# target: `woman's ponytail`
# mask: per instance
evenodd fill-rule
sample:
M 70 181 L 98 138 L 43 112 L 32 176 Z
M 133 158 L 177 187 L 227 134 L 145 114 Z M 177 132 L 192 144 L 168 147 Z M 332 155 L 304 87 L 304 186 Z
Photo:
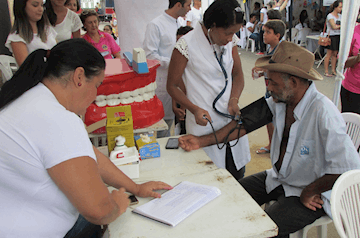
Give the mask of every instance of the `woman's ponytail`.
M 24 93 L 42 81 L 46 68 L 47 64 L 46 60 L 47 50 L 40 49 L 31 53 L 22 64 L 9 81 L 5 82 L 0 91 L 0 110 L 13 101 L 19 97 Z

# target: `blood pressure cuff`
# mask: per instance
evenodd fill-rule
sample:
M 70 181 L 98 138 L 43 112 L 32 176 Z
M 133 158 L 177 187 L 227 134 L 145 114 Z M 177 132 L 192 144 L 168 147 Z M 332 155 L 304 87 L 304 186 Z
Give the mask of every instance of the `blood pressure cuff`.
M 273 116 L 272 112 L 269 108 L 265 98 L 264 97 L 260 99 L 259 99 L 240 110 L 241 114 L 241 116 L 240 116 L 244 129 L 246 130 L 247 134 L 271 122 L 272 122 Z

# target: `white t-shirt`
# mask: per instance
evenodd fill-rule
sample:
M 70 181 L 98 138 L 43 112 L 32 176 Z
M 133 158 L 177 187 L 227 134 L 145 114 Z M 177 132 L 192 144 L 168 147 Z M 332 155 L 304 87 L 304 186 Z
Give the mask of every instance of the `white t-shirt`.
M 49 176 L 47 169 L 73 158 L 84 156 L 88 156 L 96 160 L 94 152 L 83 123 L 77 115 L 65 109 L 57 100 L 50 90 L 41 83 L 29 90 L 9 105 L 0 111 L 0 211 L 0 232 L 2 238 L 18 237 L 41 238 L 63 238 L 76 222 L 79 214 L 77 210 Z
M 185 26 L 186 26 L 186 19 L 184 19 L 184 18 L 180 16 L 180 17 L 177 18 L 177 22 L 178 28 Z
M 148 59 L 155 59 L 159 60 L 161 66 L 157 69 L 156 80 L 157 86 L 156 90 L 156 94 L 163 104 L 165 114 L 164 119 L 174 119 L 174 114 L 172 108 L 172 102 L 171 98 L 166 89 L 168 69 L 172 52 L 174 48 L 176 41 L 176 33 L 178 28 L 176 19 L 165 12 L 164 11 L 161 15 L 154 19 L 147 25 L 143 44 L 143 48 L 145 52 Z
M 326 22 L 327 26 L 327 31 L 329 35 L 329 36 L 340 35 L 341 32 L 340 29 L 333 30 L 330 24 L 329 20 L 333 18 L 335 25 L 337 21 L 340 22 L 341 22 L 341 14 L 338 14 L 338 18 L 336 18 L 333 14 L 329 13 L 327 16 Z
M 247 21 L 245 28 L 246 26 L 246 30 L 247 36 L 249 36 L 253 33 L 258 33 L 258 30 L 256 26 L 253 32 L 252 32 L 248 30 L 249 27 L 254 28 L 254 23 L 248 22 Z
M 193 7 L 191 7 L 191 10 L 187 13 L 186 17 L 186 21 L 187 21 L 191 22 L 191 26 L 194 28 L 196 26 L 197 22 L 201 21 L 202 17 L 201 8 L 199 9 L 197 9 Z
M 26 43 L 26 42 L 19 34 L 15 33 L 9 34 L 9 35 L 5 44 L 5 46 L 11 51 L 9 52 L 13 52 L 11 45 L 12 42 L 21 42 L 25 43 L 27 47 L 28 53 L 29 54 L 38 49 L 43 49 L 47 50 L 50 49 L 56 45 L 56 37 L 57 33 L 51 25 L 47 29 L 47 41 L 43 42 L 40 37 L 36 34 L 35 33 L 32 40 L 30 43 Z
M 266 25 L 265 24 L 268 20 L 267 12 L 267 8 L 262 8 L 260 11 L 260 16 L 262 12 L 264 14 L 263 18 L 262 25 Z
M 75 32 L 79 30 L 83 25 L 78 15 L 74 12 L 68 9 L 67 13 L 63 21 L 59 24 L 57 24 L 54 28 L 58 34 L 55 41 L 60 42 L 71 38 L 73 32 Z
M 295 26 L 295 30 L 296 28 L 299 32 L 298 31 L 298 35 L 297 39 L 300 40 L 302 39 L 302 36 L 303 32 L 301 30 L 305 28 L 308 28 L 308 26 L 305 22 L 304 25 L 304 26 L 300 23 L 299 23 Z

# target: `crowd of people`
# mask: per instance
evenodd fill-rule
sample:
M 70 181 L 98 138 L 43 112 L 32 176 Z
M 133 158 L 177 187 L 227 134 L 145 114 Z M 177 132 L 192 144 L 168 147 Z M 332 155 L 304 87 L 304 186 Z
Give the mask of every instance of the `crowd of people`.
M 330 190 L 338 177 L 347 170 L 360 169 L 359 154 L 345 130 L 345 123 L 335 105 L 315 88 L 315 82 L 324 78 L 313 68 L 315 56 L 303 47 L 285 40 L 286 25 L 281 19 L 281 11 L 286 8 L 289 0 L 269 1 L 263 9 L 257 2 L 248 23 L 244 24 L 244 14 L 237 0 L 216 0 L 202 13 L 200 0 L 169 0 L 169 7 L 160 15 L 147 24 L 142 47 L 148 59 L 157 59 L 160 63 L 156 77 L 156 94 L 163 103 L 166 122 L 170 128 L 175 121 L 180 122 L 181 132 L 189 134 L 179 138 L 179 146 L 187 151 L 202 148 L 217 166 L 228 170 L 259 205 L 275 200 L 265 211 L 280 229 L 277 237 L 285 237 L 311 223 L 325 214 L 321 193 Z M 70 238 L 100 237 L 102 233 L 100 225 L 108 224 L 125 212 L 129 204 L 127 192 L 143 197 L 161 197 L 155 190 L 173 188 L 162 182 L 134 183 L 106 157 L 92 146 L 80 117 L 84 115 L 88 106 L 95 100 L 98 88 L 104 79 L 105 59 L 120 58 L 121 51 L 116 33 L 117 21 L 105 26 L 103 31 L 99 30 L 99 15 L 93 10 L 79 11 L 79 2 L 75 0 L 49 0 L 44 4 L 42 0 L 14 0 L 14 24 L 6 43 L 20 67 L 12 78 L 3 85 L 0 91 L 0 167 L 3 171 L 0 175 L 0 202 L 5 210 L 0 213 L 0 231 L 7 237 L 62 237 Z M 245 83 L 241 60 L 238 51 L 236 34 L 244 25 L 263 57 L 258 58 L 252 70 L 254 79 L 264 77 L 266 86 L 265 96 L 241 110 L 238 105 Z M 342 111 L 360 113 L 360 25 L 356 25 L 341 91 Z M 269 145 L 259 149 L 256 153 L 270 153 L 272 169 L 244 177 L 246 165 L 251 159 L 247 134 L 265 125 L 268 129 Z M 332 43 L 329 47 L 325 63 L 331 62 L 334 74 L 339 41 L 337 33 L 340 27 L 342 1 L 336 0 L 326 21 Z M 299 29 L 307 27 L 307 12 L 300 13 Z M 105 183 L 116 188 L 110 194 Z M 171 135 L 169 130 L 157 136 L 162 137 Z M 85 29 L 85 34 L 80 35 L 80 28 Z M 325 64 L 325 77 L 329 75 Z

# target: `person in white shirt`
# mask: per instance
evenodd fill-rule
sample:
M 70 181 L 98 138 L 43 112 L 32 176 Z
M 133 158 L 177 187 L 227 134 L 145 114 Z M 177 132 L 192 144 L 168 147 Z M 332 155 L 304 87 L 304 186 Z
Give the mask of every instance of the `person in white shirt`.
M 302 38 L 302 36 L 303 32 L 301 30 L 305 28 L 308 28 L 308 24 L 306 22 L 308 18 L 308 15 L 306 10 L 302 10 L 304 11 L 301 11 L 299 18 L 299 23 L 295 26 L 296 27 L 294 28 L 298 30 L 298 34 L 294 37 L 298 37 L 297 38 L 299 42 L 297 43 L 300 43 L 300 41 Z
M 201 1 L 202 0 L 194 0 L 193 3 L 193 7 L 191 7 L 191 10 L 187 13 L 186 18 L 187 23 L 186 24 L 194 28 L 198 22 L 202 19 Z
M 260 205 L 275 200 L 273 204 L 264 210 L 277 225 L 279 229 L 278 237 L 286 237 L 326 214 L 323 208 L 324 202 L 321 198 L 321 193 L 330 190 L 338 177 L 344 172 L 355 169 L 360 169 L 360 163 L 359 156 L 353 143 L 346 132 L 346 125 L 339 111 L 330 100 L 316 89 L 314 81 L 324 79 L 313 67 L 315 58 L 313 54 L 304 48 L 290 42 L 282 41 L 272 56 L 260 57 L 254 65 L 261 68 L 266 72 L 269 82 L 268 89 L 272 95 L 269 99 L 262 98 L 240 110 L 242 117 L 242 124 L 240 131 L 237 123 L 233 121 L 217 131 L 216 135 L 219 143 L 230 134 L 229 139 L 233 139 L 255 130 L 272 121 L 275 127 L 271 148 L 271 169 L 244 178 L 239 181 L 242 186 L 253 198 Z M 189 135 L 179 138 L 179 146 L 188 151 L 216 143 L 213 133 L 200 137 Z
M 251 15 L 250 13 L 250 20 L 246 24 L 247 37 L 248 37 L 255 40 L 255 50 L 258 51 L 259 49 L 259 41 L 260 37 L 256 26 L 257 26 L 258 21 L 256 19 L 256 14 L 252 13 Z
M 50 25 L 47 16 L 44 11 L 43 0 L 15 0 L 13 8 L 15 20 L 14 19 L 14 24 L 5 44 L 5 45 L 13 54 L 19 67 L 30 53 L 37 49 L 50 49 L 57 44 L 55 38 L 57 34 L 55 30 Z
M 141 197 L 161 197 L 152 190 L 172 188 L 163 182 L 151 182 L 136 184 L 117 168 L 108 158 L 92 145 L 80 116 L 84 116 L 87 108 L 96 98 L 98 88 L 104 79 L 105 61 L 101 54 L 96 49 L 83 39 L 72 39 L 61 42 L 50 50 L 39 49 L 30 54 L 13 77 L 3 85 L 0 94 L 0 202 L 1 206 L 0 219 L 0 231 L 1 237 L 57 238 L 92 237 L 92 233 L 99 230 L 100 225 L 108 224 L 125 212 L 130 202 L 125 191 Z M 73 227 L 77 219 L 84 220 L 84 225 Z M 116 188 L 110 193 L 105 183 Z
M 232 120 L 236 120 L 236 116 L 239 111 L 238 102 L 244 86 L 244 77 L 237 47 L 238 37 L 234 34 L 239 31 L 243 23 L 243 14 L 237 0 L 220 0 L 212 3 L 205 12 L 203 22 L 199 24 L 191 31 L 179 39 L 175 46 L 170 63 L 167 85 L 167 89 L 172 98 L 186 109 L 186 132 L 197 135 L 207 134 L 222 127 Z M 243 137 L 238 141 L 229 141 L 219 148 L 215 145 L 203 148 L 206 153 L 219 168 L 225 168 L 238 180 L 244 176 L 245 166 L 250 160 L 250 151 L 247 137 Z M 180 89 L 185 85 L 186 93 Z
M 45 2 L 46 12 L 49 19 L 50 23 L 54 28 L 57 33 L 56 41 L 59 42 L 72 38 L 81 38 L 80 30 L 83 25 L 78 15 L 74 12 L 70 10 L 64 5 L 67 0 L 49 0 Z
M 186 22 L 186 16 L 184 17 L 181 16 L 177 18 L 177 22 L 178 28 L 183 27 L 185 27 L 187 25 Z
M 332 11 L 328 14 L 326 20 L 327 32 L 331 40 L 331 42 L 330 46 L 327 46 L 327 52 L 324 61 L 324 65 L 325 71 L 324 75 L 328 77 L 336 76 L 336 69 L 337 55 L 339 50 L 340 38 L 341 17 L 342 7 L 342 1 L 340 0 L 336 0 L 331 6 Z M 329 74 L 328 69 L 330 60 L 331 58 L 331 64 L 332 72 L 333 73 Z
M 169 130 L 166 130 L 158 132 L 158 138 L 170 136 L 170 127 L 173 123 L 174 119 L 174 114 L 172 110 L 172 100 L 166 89 L 166 83 L 168 72 L 168 68 L 173 48 L 176 42 L 176 33 L 178 28 L 177 21 L 178 17 L 184 17 L 190 9 L 191 0 L 169 0 L 169 8 L 159 16 L 154 19 L 147 25 L 143 44 L 143 48 L 148 59 L 155 59 L 159 60 L 161 65 L 157 70 L 156 81 L 157 85 L 156 94 L 163 104 L 165 114 L 164 119 L 169 126 Z

